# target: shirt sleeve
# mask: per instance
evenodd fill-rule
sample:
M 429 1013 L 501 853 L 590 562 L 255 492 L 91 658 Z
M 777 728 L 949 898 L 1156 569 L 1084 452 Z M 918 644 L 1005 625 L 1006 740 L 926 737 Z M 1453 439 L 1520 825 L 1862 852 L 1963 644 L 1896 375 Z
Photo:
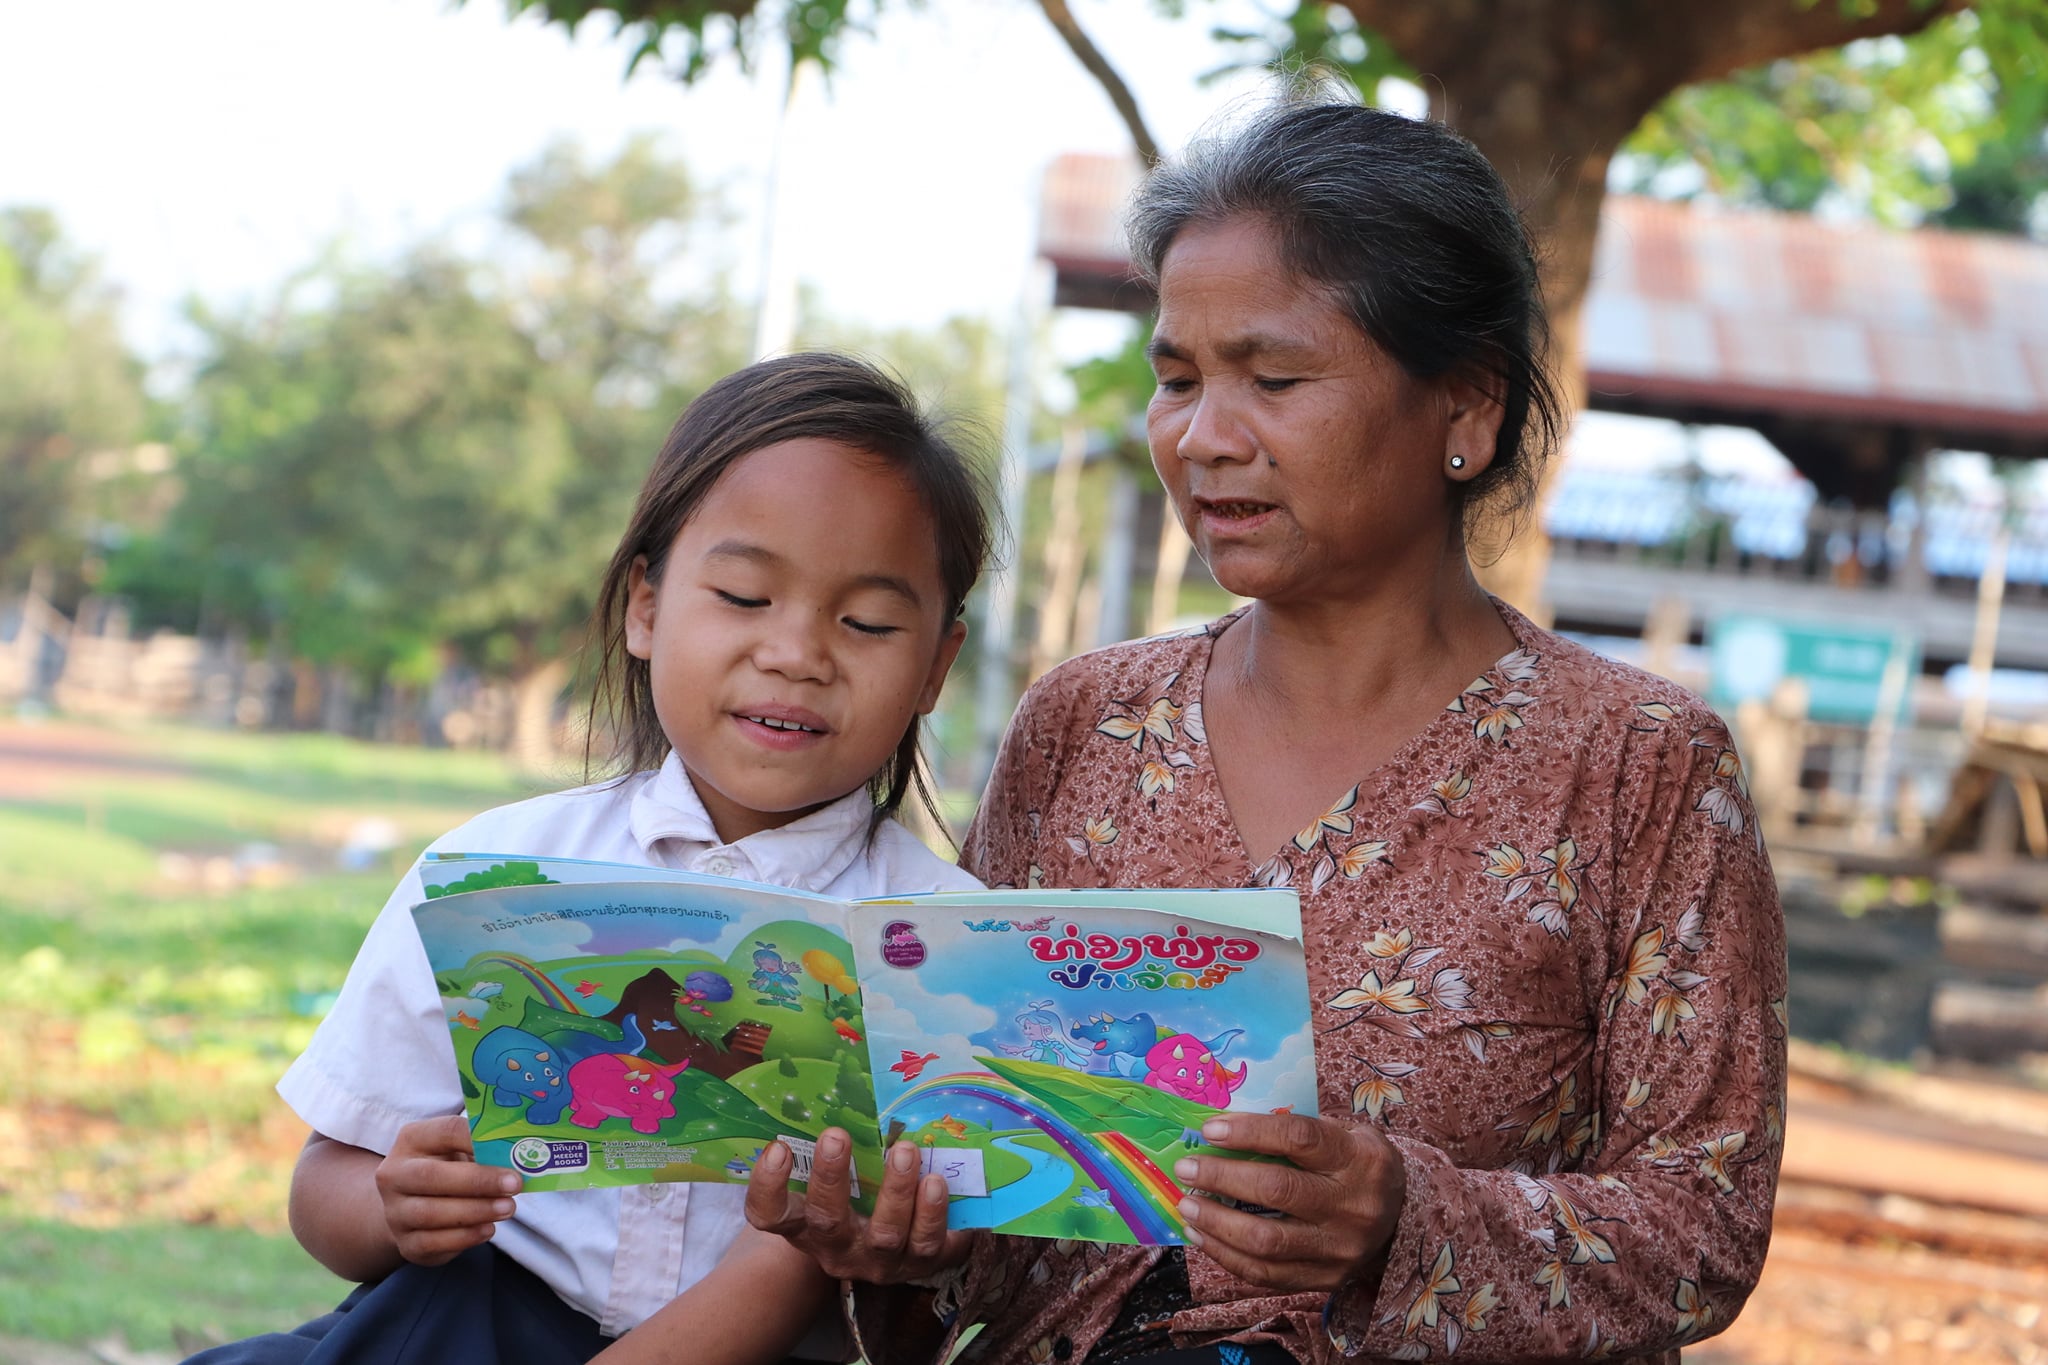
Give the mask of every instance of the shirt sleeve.
M 1467 1362 L 1603 1359 L 1668 1351 L 1711 1334 L 1733 1319 L 1762 1271 L 1782 1143 L 1785 1071 L 1785 938 L 1777 890 L 1757 832 L 1740 759 L 1718 717 L 1696 705 L 1645 707 L 1646 724 L 1631 727 L 1615 804 L 1614 885 L 1605 913 L 1608 974 L 1596 1005 L 1596 1048 L 1589 1070 L 1563 1078 L 1546 1121 L 1567 1135 L 1556 1170 L 1460 1170 L 1440 1149 L 1403 1136 L 1391 1137 L 1407 1163 L 1407 1193 L 1379 1289 L 1332 1296 L 1324 1321 L 1341 1354 L 1421 1360 L 1451 1354 Z
M 463 1111 L 463 1100 L 446 1015 L 410 910 L 425 897 L 417 864 L 398 884 L 369 930 L 332 1009 L 321 1022 L 305 1052 L 289 1068 L 276 1088 L 288 1105 L 315 1130 L 340 1142 L 387 1154 L 400 1128 L 408 1122 Z

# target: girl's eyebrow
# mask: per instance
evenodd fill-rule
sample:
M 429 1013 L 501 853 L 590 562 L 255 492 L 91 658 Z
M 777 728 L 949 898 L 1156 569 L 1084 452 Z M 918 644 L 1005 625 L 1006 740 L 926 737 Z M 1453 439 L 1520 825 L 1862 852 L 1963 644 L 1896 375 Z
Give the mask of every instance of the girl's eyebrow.
M 776 567 L 786 564 L 785 557 L 763 546 L 737 539 L 726 539 L 710 547 L 705 553 L 705 559 L 733 559 Z M 853 581 L 856 586 L 878 589 L 901 597 L 914 609 L 922 611 L 924 600 L 913 584 L 900 576 L 880 573 L 856 575 Z

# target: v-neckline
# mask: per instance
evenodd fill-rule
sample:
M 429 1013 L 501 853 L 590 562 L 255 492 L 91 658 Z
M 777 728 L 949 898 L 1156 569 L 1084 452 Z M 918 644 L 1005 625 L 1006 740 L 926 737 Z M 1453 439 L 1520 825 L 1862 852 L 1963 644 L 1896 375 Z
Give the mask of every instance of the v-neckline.
M 1230 806 L 1212 744 L 1202 743 L 1209 781 L 1222 826 L 1229 831 L 1230 839 L 1254 881 L 1295 846 L 1294 835 L 1284 837 L 1282 843 L 1264 858 L 1254 857 Z M 1439 706 L 1434 715 L 1382 761 L 1354 781 L 1346 790 L 1354 795 L 1354 809 L 1368 782 L 1405 764 L 1443 729 L 1457 724 L 1463 713 L 1449 709 L 1469 692 L 1469 684 Z M 1216 647 L 1223 634 L 1250 612 L 1249 604 L 1218 619 L 1204 629 L 1191 669 L 1193 675 L 1187 695 L 1207 712 L 1206 687 Z M 1502 660 L 1531 648 L 1529 635 L 1537 628 L 1514 608 L 1490 593 L 1488 599 L 1515 641 L 1510 651 L 1486 666 L 1481 675 L 1499 667 Z M 1320 809 L 1330 811 L 1345 794 L 1340 792 Z

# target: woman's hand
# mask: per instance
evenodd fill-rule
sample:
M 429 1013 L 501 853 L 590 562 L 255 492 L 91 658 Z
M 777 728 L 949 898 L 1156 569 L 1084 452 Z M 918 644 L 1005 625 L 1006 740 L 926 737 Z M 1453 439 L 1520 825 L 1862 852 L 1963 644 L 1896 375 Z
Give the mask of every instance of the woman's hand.
M 1206 1122 L 1201 1133 L 1207 1141 L 1236 1150 L 1285 1157 L 1293 1166 L 1195 1155 L 1175 1162 L 1174 1177 L 1184 1186 L 1277 1210 L 1283 1217 L 1259 1216 L 1191 1194 L 1178 1207 L 1188 1222 L 1187 1240 L 1240 1279 L 1283 1292 L 1331 1292 L 1352 1281 L 1377 1282 L 1394 1235 L 1405 1192 L 1405 1170 L 1399 1151 L 1376 1131 L 1299 1115 L 1228 1113 Z
M 851 1145 L 846 1132 L 831 1127 L 819 1136 L 806 1196 L 788 1190 L 794 1158 L 781 1141 L 771 1143 L 756 1162 L 749 1179 L 745 1210 L 752 1227 L 779 1235 L 811 1256 L 830 1277 L 885 1284 L 921 1279 L 966 1260 L 971 1234 L 946 1229 L 949 1195 L 943 1176 L 917 1177 L 918 1150 L 908 1142 L 898 1142 L 887 1154 L 885 1174 L 872 1215 L 864 1217 L 850 1208 Z

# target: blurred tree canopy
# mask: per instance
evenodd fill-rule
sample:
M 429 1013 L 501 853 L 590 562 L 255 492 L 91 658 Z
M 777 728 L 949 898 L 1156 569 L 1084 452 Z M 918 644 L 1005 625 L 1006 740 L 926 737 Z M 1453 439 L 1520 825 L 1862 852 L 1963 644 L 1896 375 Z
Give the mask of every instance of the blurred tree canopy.
M 0 209 L 0 388 L 0 584 L 17 581 L 38 565 L 62 571 L 74 570 L 97 528 L 89 524 L 92 479 L 109 477 L 113 470 L 95 466 L 95 457 L 109 453 L 117 459 L 142 434 L 147 409 L 140 366 L 121 340 L 114 293 L 101 279 L 97 263 L 66 242 L 56 218 L 41 209 Z
M 1600 209 L 1618 153 L 1623 183 L 1667 188 L 1686 169 L 1690 187 L 1791 207 L 1812 207 L 1832 195 L 1891 221 L 1929 214 L 1962 225 L 2016 226 L 2038 201 L 2044 104 L 2048 106 L 2048 0 L 1431 0 L 1278 0 L 1266 27 L 1216 31 L 1252 64 L 1322 62 L 1348 75 L 1371 98 L 1382 76 L 1410 75 L 1429 96 L 1431 113 L 1467 135 L 1499 169 L 1545 246 L 1544 281 L 1555 332 L 1555 361 L 1573 387 L 1579 382 L 1579 311 L 1589 279 Z M 866 28 L 882 0 L 539 0 L 507 0 L 511 12 L 533 11 L 571 27 L 603 14 L 631 46 L 630 65 L 655 59 L 689 82 L 724 55 L 746 63 L 767 44 L 831 65 L 846 35 Z M 1087 38 L 1066 0 L 1039 0 L 1040 8 L 1124 117 L 1142 159 L 1157 146 L 1115 68 Z M 1529 601 L 1541 576 L 1541 537 L 1527 536 L 1491 576 L 1507 597 Z M 1179 18 L 1204 10 L 1202 0 L 1152 0 L 1160 13 Z
M 511 244 L 491 266 L 429 243 L 390 263 L 317 262 L 264 306 L 229 315 L 194 306 L 203 352 L 177 438 L 183 496 L 160 533 L 140 539 L 116 562 L 113 586 L 138 602 L 143 621 L 268 638 L 290 656 L 347 667 L 363 677 L 425 682 L 451 655 L 485 674 L 558 689 L 566 675 L 556 661 L 579 638 L 604 568 L 648 464 L 680 405 L 738 360 L 731 304 L 715 286 L 686 290 L 667 275 L 708 211 L 683 168 L 642 138 L 602 165 L 563 145 L 513 177 L 502 216 Z

